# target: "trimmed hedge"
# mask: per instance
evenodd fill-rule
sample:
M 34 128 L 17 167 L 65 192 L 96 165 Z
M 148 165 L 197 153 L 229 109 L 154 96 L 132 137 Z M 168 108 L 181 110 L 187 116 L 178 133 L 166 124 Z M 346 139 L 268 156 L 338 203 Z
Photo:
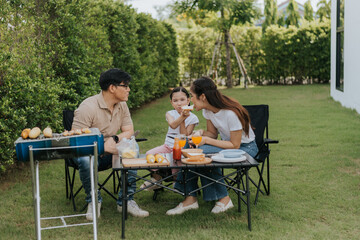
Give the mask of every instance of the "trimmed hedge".
M 262 44 L 264 53 L 265 65 L 262 66 L 263 72 L 259 73 L 258 76 L 271 82 L 276 84 L 281 83 L 287 84 L 290 80 L 293 83 L 303 83 L 305 81 L 310 83 L 314 81 L 319 82 L 328 82 L 330 79 L 330 25 L 329 21 L 325 22 L 304 22 L 300 28 L 291 27 L 287 28 L 272 26 L 267 29 L 262 40 Z
M 19 137 L 23 128 L 37 126 L 42 129 L 49 125 L 57 132 L 62 131 L 62 110 L 66 108 L 75 109 L 82 100 L 100 91 L 98 80 L 100 73 L 109 68 L 115 67 L 124 69 L 132 75 L 131 92 L 128 104 L 132 108 L 138 107 L 142 104 L 164 94 L 169 88 L 178 85 L 178 50 L 176 44 L 176 35 L 172 27 L 165 23 L 154 20 L 148 15 L 136 13 L 134 9 L 117 1 L 107 0 L 89 0 L 69 1 L 63 0 L 31 1 L 14 1 L 0 0 L 0 140 L 0 173 L 6 170 L 7 166 L 12 164 L 15 159 L 14 141 Z
M 317 82 L 328 82 L 330 78 L 330 21 L 320 22 L 316 21 L 310 22 L 304 21 L 299 28 L 291 27 L 287 28 L 274 25 L 268 27 L 265 33 L 262 33 L 261 27 L 247 26 L 233 26 L 231 30 L 231 35 L 237 50 L 244 61 L 244 63 L 251 81 L 256 84 L 297 84 Z M 180 72 L 181 80 L 186 86 L 193 79 L 208 72 L 217 36 L 215 32 L 211 29 L 203 28 L 195 28 L 187 30 L 182 29 L 178 31 L 180 52 Z M 232 72 L 234 81 L 234 85 L 239 85 L 241 73 L 234 54 L 231 50 Z M 218 65 L 218 79 L 226 79 L 225 54 L 225 48 L 223 45 L 222 50 L 222 56 Z

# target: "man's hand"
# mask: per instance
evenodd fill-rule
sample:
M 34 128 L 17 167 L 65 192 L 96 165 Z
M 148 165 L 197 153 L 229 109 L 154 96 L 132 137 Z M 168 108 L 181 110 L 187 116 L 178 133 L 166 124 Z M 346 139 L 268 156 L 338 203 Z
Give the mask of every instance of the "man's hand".
M 116 144 L 113 138 L 111 137 L 110 137 L 105 141 L 104 146 L 104 150 L 105 152 L 117 155 L 118 153 L 118 151 L 116 147 Z

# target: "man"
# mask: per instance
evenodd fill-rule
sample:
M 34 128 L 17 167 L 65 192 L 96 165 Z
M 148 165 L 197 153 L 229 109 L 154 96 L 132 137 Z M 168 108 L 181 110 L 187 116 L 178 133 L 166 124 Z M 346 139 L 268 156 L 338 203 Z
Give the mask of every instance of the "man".
M 131 76 L 127 73 L 119 69 L 111 69 L 102 73 L 100 77 L 99 82 L 102 91 L 98 94 L 85 99 L 75 111 L 72 129 L 93 128 L 98 128 L 103 135 L 105 140 L 104 147 L 105 154 L 99 156 L 98 163 L 98 169 L 103 170 L 111 167 L 112 161 L 112 154 L 118 154 L 116 147 L 116 143 L 123 138 L 130 138 L 134 132 L 133 125 L 129 110 L 126 103 L 130 91 L 129 84 L 131 80 Z M 84 188 L 87 195 L 85 200 L 88 202 L 88 206 L 86 218 L 89 220 L 93 220 L 91 198 L 90 167 L 89 157 L 82 157 L 78 158 L 74 158 L 74 162 L 78 165 L 80 177 Z M 131 215 L 139 217 L 145 217 L 150 214 L 146 211 L 141 209 L 133 199 L 133 194 L 128 202 L 128 211 Z M 128 188 L 128 193 L 133 193 L 136 189 L 136 183 L 131 175 L 129 175 L 129 183 L 133 182 Z M 117 208 L 120 213 L 122 210 L 122 188 L 117 201 Z M 98 198 L 98 216 L 100 216 L 102 198 L 99 191 Z M 132 172 L 136 175 L 136 170 Z M 120 129 L 121 133 L 117 135 Z

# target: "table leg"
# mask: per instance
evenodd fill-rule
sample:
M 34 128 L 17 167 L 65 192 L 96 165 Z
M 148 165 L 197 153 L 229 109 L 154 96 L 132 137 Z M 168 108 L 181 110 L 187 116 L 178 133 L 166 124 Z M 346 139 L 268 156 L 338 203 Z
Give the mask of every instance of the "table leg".
M 37 235 L 39 240 L 41 239 L 41 225 L 40 208 L 40 194 L 39 177 L 39 161 L 35 161 L 35 168 L 36 186 L 36 200 L 37 222 Z
M 98 172 L 94 170 L 97 169 L 97 146 L 95 142 L 94 145 L 94 157 L 90 157 L 90 171 L 91 189 L 92 207 L 93 207 L 92 211 L 93 217 L 93 228 L 94 240 L 98 239 L 97 238 L 97 214 L 98 214 L 97 210 L 98 206 L 97 189 L 97 184 L 95 184 L 95 183 L 97 179 L 95 175 L 96 172 Z
M 240 189 L 240 181 L 241 171 L 240 173 L 238 168 L 237 170 L 236 179 L 237 188 Z M 241 192 L 237 191 L 238 205 L 238 212 L 241 212 L 241 195 L 240 197 Z
M 124 192 L 126 197 L 125 199 L 125 203 L 124 208 L 125 206 L 124 210 L 125 208 L 125 220 L 129 219 L 128 218 L 128 210 L 127 212 L 128 206 L 128 188 L 129 184 L 128 177 L 129 174 L 128 171 L 125 171 L 125 185 L 123 191 Z
M 34 161 L 32 146 L 29 146 L 29 155 L 31 168 L 32 180 L 33 197 L 34 207 L 34 211 L 36 236 L 38 240 L 42 239 L 41 238 L 41 234 L 40 215 L 40 208 L 39 189 L 39 185 L 38 181 L 39 181 L 38 162 L 37 160 L 35 164 Z
M 125 239 L 125 225 L 126 211 L 127 211 L 126 207 L 127 203 L 126 198 L 126 194 L 125 190 L 126 186 L 126 170 L 121 170 L 121 175 L 122 193 L 122 233 L 121 238 L 124 239 Z
M 248 222 L 248 227 L 251 232 L 251 220 L 250 203 L 250 196 L 249 181 L 249 177 L 248 170 L 250 169 L 246 168 L 245 167 L 246 179 L 246 188 L 247 202 L 247 206 Z

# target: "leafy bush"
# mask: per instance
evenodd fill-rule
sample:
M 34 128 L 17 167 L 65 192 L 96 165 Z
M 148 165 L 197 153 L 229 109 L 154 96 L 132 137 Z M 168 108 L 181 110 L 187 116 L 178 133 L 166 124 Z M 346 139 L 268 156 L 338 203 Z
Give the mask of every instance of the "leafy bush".
M 304 21 L 300 28 L 291 27 L 287 28 L 274 26 L 269 27 L 263 36 L 262 43 L 265 61 L 264 70 L 262 77 L 268 80 L 272 83 L 286 83 L 288 79 L 293 83 L 303 83 L 305 79 L 309 82 L 328 82 L 330 78 L 330 25 L 329 21 L 323 22 L 316 22 L 318 21 L 308 22 Z
M 162 94 L 178 84 L 178 50 L 176 44 L 176 35 L 171 26 L 153 19 L 148 15 L 136 13 L 132 8 L 117 1 L 107 0 L 100 0 L 92 1 L 88 0 L 70 1 L 60 0 L 38 1 L 32 0 L 24 2 L 0 0 L 0 146 L 0 173 L 15 160 L 14 142 L 20 135 L 23 128 L 37 126 L 43 129 L 48 125 L 58 132 L 62 131 L 62 112 L 64 108 L 75 109 L 82 100 L 100 91 L 98 80 L 101 72 L 112 67 L 121 68 L 130 73 L 133 78 L 130 97 L 128 104 L 131 108 L 138 107 L 142 104 Z
M 180 64 L 180 73 L 181 79 L 184 85 L 190 85 L 191 80 L 198 78 L 203 75 L 207 73 L 210 67 L 215 44 L 217 38 L 216 34 L 213 29 L 209 28 L 196 27 L 191 29 L 181 29 L 177 30 L 178 36 L 177 40 L 180 51 L 179 66 Z
M 248 26 L 233 26 L 231 30 L 231 35 L 237 51 L 244 61 L 244 64 L 248 74 L 253 83 L 260 84 L 281 84 L 313 82 L 328 82 L 330 78 L 330 21 L 322 22 L 315 21 L 311 22 L 304 21 L 299 28 L 292 26 L 288 28 L 273 25 L 268 27 L 263 34 L 260 27 Z M 180 75 L 184 84 L 188 85 L 190 80 L 207 73 L 210 66 L 216 40 L 216 34 L 212 29 L 202 28 L 178 29 L 178 39 L 180 50 Z M 235 55 L 231 50 L 232 72 L 234 81 L 234 85 L 239 85 L 241 73 Z M 222 46 L 222 56 L 219 61 L 215 61 L 218 65 L 218 79 L 226 78 L 225 63 L 225 47 Z M 213 79 L 217 76 L 212 75 Z

